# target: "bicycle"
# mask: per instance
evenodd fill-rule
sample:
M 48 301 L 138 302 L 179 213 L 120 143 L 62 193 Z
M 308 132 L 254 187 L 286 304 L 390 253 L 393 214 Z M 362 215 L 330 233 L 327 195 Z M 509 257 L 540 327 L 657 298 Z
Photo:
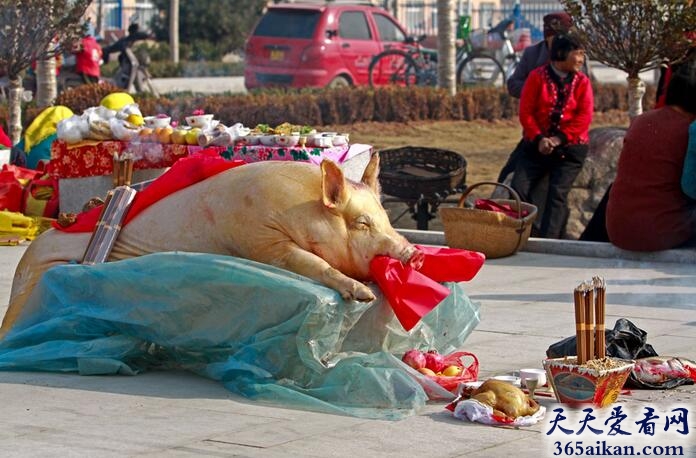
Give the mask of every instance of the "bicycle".
M 504 86 L 507 79 L 514 71 L 521 59 L 513 46 L 508 34 L 508 30 L 514 22 L 513 18 L 502 21 L 488 31 L 480 31 L 466 37 L 465 46 L 469 48 L 466 56 L 457 66 L 456 70 L 457 84 L 466 86 L 477 85 Z M 489 42 L 495 43 L 497 45 L 491 49 Z
M 371 61 L 368 70 L 370 87 L 375 87 L 387 85 L 412 86 L 436 86 L 438 74 L 437 63 L 437 51 L 422 47 L 421 43 L 427 36 L 423 35 L 417 38 L 408 36 L 405 41 L 406 49 L 388 49 L 374 56 Z

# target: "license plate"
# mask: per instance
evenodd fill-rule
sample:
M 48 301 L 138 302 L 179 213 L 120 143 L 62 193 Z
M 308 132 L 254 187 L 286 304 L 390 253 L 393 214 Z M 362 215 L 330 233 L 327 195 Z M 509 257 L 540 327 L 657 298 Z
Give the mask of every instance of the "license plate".
M 280 61 L 284 59 L 284 54 L 285 54 L 283 50 L 271 50 L 270 53 L 270 60 L 275 61 Z

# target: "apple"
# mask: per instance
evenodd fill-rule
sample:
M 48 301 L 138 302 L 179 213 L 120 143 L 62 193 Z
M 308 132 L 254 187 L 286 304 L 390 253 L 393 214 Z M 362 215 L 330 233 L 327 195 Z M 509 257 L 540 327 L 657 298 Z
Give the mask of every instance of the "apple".
M 189 130 L 186 134 L 186 143 L 190 145 L 198 145 L 198 136 L 201 131 L 200 127 L 199 129 L 194 127 Z
M 184 129 L 180 129 L 176 128 L 178 129 L 174 129 L 171 135 L 170 139 L 172 143 L 179 144 L 186 144 L 186 135 L 187 131 Z
M 460 375 L 461 371 L 461 367 L 454 365 L 449 365 L 451 366 L 447 366 L 442 372 L 442 376 L 456 376 Z
M 147 127 L 143 127 L 139 132 L 139 136 L 142 142 L 152 142 L 154 139 L 154 133 L 153 129 Z
M 425 367 L 418 369 L 418 373 L 419 372 L 424 375 L 432 376 L 436 376 L 437 374 L 433 371 Z
M 173 133 L 173 127 L 167 126 L 165 127 L 159 127 L 155 129 L 155 134 L 158 141 L 163 144 L 167 144 L 171 142 L 171 138 Z

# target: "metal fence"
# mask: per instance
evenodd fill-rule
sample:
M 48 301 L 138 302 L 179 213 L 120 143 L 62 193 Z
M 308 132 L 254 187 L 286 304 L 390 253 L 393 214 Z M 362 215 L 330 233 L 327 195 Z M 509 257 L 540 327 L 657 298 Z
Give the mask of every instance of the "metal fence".
M 152 19 L 157 12 L 153 3 L 145 2 L 138 3 L 134 6 L 123 6 L 121 1 L 104 1 L 101 5 L 101 30 L 103 31 L 116 29 L 121 30 L 127 29 L 130 24 L 137 23 L 144 29 L 148 29 Z
M 543 24 L 543 16 L 553 11 L 557 11 L 561 9 L 560 3 L 545 1 L 525 1 L 517 5 L 511 4 L 497 8 L 490 4 L 481 3 L 479 8 L 471 10 L 471 23 L 472 29 L 483 28 L 489 28 L 506 18 L 514 18 L 516 28 L 529 28 L 532 40 L 537 41 L 543 38 L 542 28 Z M 433 0 L 412 0 L 401 3 L 396 9 L 393 2 L 387 2 L 390 11 L 407 29 L 410 34 L 415 35 L 425 34 L 431 36 L 437 35 L 437 2 Z M 466 15 L 469 10 L 468 2 L 459 0 L 456 5 L 458 16 Z

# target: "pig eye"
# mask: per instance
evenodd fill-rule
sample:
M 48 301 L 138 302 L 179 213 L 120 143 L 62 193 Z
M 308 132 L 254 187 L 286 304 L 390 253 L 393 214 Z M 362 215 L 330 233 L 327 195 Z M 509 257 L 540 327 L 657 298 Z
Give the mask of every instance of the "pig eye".
M 367 216 L 363 215 L 361 215 L 354 220 L 354 225 L 356 229 L 362 230 L 366 230 L 370 229 L 371 225 L 371 221 L 370 220 Z

